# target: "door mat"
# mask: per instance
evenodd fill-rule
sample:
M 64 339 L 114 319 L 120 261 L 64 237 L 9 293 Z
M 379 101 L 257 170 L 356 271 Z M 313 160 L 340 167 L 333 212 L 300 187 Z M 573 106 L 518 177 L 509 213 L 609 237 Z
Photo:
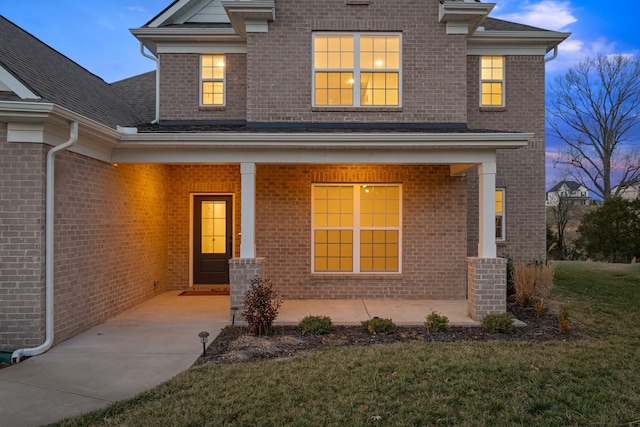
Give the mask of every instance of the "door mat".
M 177 295 L 180 296 L 217 296 L 230 295 L 230 294 L 229 290 L 204 290 L 206 291 L 200 290 L 192 290 L 190 291 L 184 291 Z

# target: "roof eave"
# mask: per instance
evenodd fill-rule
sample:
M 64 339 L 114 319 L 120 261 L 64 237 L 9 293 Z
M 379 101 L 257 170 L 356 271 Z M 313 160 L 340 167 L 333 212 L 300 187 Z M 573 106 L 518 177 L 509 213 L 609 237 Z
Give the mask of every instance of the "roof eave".
M 547 52 L 552 50 L 572 34 L 567 32 L 543 31 L 509 31 L 487 30 L 478 30 L 468 39 L 468 47 L 481 47 L 499 45 L 537 45 L 544 46 Z
M 175 42 L 209 42 L 232 41 L 241 41 L 242 39 L 233 28 L 169 28 L 165 27 L 161 28 L 143 28 L 130 29 L 130 32 L 152 52 L 157 55 L 158 43 Z

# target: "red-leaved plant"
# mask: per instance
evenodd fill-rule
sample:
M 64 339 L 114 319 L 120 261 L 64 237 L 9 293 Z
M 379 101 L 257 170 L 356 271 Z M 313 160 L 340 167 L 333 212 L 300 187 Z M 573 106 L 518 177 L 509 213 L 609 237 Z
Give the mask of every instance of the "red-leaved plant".
M 262 335 L 270 332 L 273 323 L 276 318 L 282 302 L 277 293 L 273 289 L 269 279 L 262 279 L 257 276 L 251 280 L 251 287 L 248 291 L 244 299 L 244 310 L 242 314 L 247 322 L 250 332 L 256 335 Z

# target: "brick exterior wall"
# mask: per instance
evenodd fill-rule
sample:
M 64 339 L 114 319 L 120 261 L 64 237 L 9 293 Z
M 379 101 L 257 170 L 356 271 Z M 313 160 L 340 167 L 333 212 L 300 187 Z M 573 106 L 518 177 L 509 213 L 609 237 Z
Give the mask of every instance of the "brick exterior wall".
M 461 35 L 445 35 L 445 24 L 438 23 L 438 1 L 375 1 L 366 6 L 347 5 L 344 0 L 307 1 L 293 0 L 277 0 L 276 5 L 276 21 L 269 24 L 268 33 L 249 33 L 247 41 L 248 53 L 247 121 L 256 122 L 416 122 L 424 123 L 466 122 L 467 103 L 466 105 L 467 80 L 462 72 L 466 65 L 466 37 Z M 402 32 L 402 108 L 386 109 L 312 108 L 311 86 L 312 60 L 312 31 L 375 31 Z M 433 60 L 425 61 L 426 51 Z
M 283 298 L 399 298 L 464 299 L 466 292 L 466 183 L 464 178 L 450 177 L 448 166 L 390 166 L 346 165 L 326 166 L 316 165 L 300 166 L 258 165 L 256 173 L 256 253 L 267 260 L 265 276 L 270 279 Z M 356 183 L 360 182 L 402 183 L 403 205 L 403 271 L 401 275 L 333 275 L 311 274 L 311 183 Z
M 170 177 L 167 189 L 167 200 L 169 224 L 168 231 L 168 289 L 186 289 L 189 285 L 190 263 L 189 256 L 190 212 L 190 194 L 194 193 L 207 194 L 232 194 L 234 206 L 234 257 L 239 256 L 241 226 L 240 219 L 241 210 L 240 171 L 239 165 L 173 165 L 166 168 Z
M 498 314 L 506 312 L 506 260 L 501 258 L 490 259 L 486 258 L 478 258 L 470 257 L 467 263 L 468 281 L 468 314 L 472 319 L 480 321 L 485 316 L 489 314 Z
M 246 115 L 247 60 L 245 54 L 226 54 L 226 105 L 221 107 L 213 106 L 200 106 L 199 54 L 160 54 L 160 120 L 244 120 Z
M 506 228 L 506 242 L 497 244 L 499 255 L 512 257 L 516 262 L 525 262 L 545 257 L 546 252 L 545 217 L 545 122 L 544 100 L 545 94 L 544 69 L 544 60 L 542 56 L 506 56 L 506 107 L 494 109 L 478 107 L 479 87 L 479 56 L 469 56 L 467 69 L 469 94 L 468 124 L 470 128 L 517 132 L 534 132 L 535 136 L 527 147 L 515 150 L 498 150 L 497 163 L 496 186 L 506 188 L 505 222 Z M 478 180 L 477 173 L 472 171 L 467 174 L 469 186 L 469 231 L 468 252 L 471 257 L 477 255 L 478 229 Z
M 44 309 L 44 265 L 45 181 L 43 172 L 46 158 L 46 147 L 38 144 L 19 144 L 7 143 L 7 128 L 5 124 L 0 123 L 0 349 L 12 349 L 35 346 L 41 344 L 44 333 L 44 319 L 41 314 Z
M 165 190 L 166 176 L 163 165 L 121 165 L 117 167 L 70 152 L 62 152 L 56 157 L 55 242 L 55 341 L 60 342 L 93 326 L 166 290 L 167 252 L 167 207 Z

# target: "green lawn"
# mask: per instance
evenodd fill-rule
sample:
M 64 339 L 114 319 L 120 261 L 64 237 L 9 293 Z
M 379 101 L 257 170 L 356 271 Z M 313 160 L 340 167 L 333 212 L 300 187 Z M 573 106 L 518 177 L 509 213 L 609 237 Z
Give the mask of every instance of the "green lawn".
M 539 344 L 525 343 L 418 343 L 368 347 L 334 348 L 290 359 L 235 365 L 198 365 L 168 382 L 131 400 L 119 402 L 106 409 L 57 424 L 67 426 L 218 426 L 229 425 L 252 426 L 430 426 L 434 425 L 469 426 L 631 426 L 640 424 L 640 265 L 615 265 L 578 262 L 558 262 L 554 298 L 568 308 L 570 317 L 584 325 L 589 338 Z

